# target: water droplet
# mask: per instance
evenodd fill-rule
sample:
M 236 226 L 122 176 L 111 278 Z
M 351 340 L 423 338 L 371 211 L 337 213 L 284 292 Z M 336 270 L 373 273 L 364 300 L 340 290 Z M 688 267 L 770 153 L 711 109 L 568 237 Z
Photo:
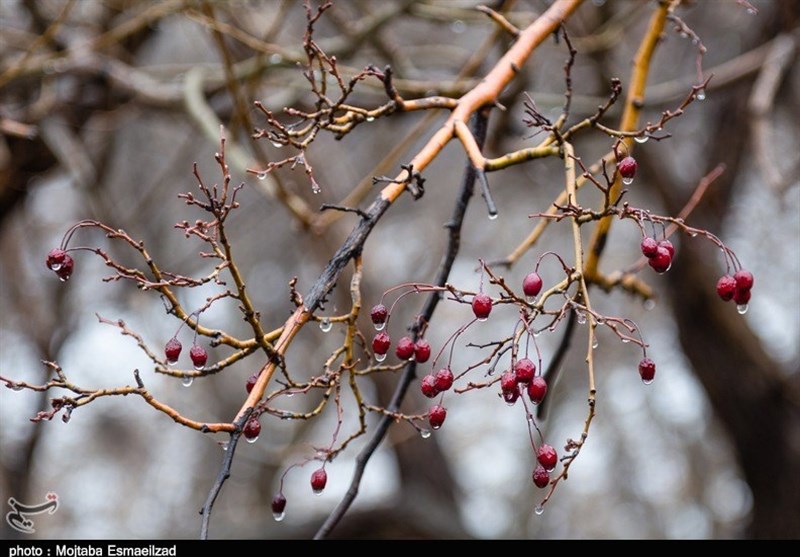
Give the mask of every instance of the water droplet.
M 491 220 L 495 220 L 498 218 L 498 214 L 497 212 L 493 212 L 488 214 L 488 219 Z
M 386 358 L 386 354 L 375 354 L 375 360 L 378 362 L 383 362 Z
M 533 333 L 534 338 L 536 338 L 540 336 L 541 335 L 541 331 L 539 330 L 534 330 Z
M 63 423 L 67 423 L 69 422 L 71 418 L 71 414 L 67 413 L 66 413 L 62 415 L 62 421 Z
M 177 363 L 178 359 L 169 359 L 168 357 L 167 362 L 168 364 L 173 365 L 176 363 Z
M 702 101 L 706 99 L 706 94 L 705 89 L 701 89 L 695 95 L 695 97 L 698 101 Z
M 332 328 L 332 324 L 331 320 L 327 318 L 323 318 L 319 323 L 319 327 L 322 332 L 325 333 L 329 332 Z
M 193 378 L 189 376 L 184 376 L 182 379 L 182 385 L 185 387 L 189 387 L 191 386 L 193 382 Z
M 322 495 L 323 491 L 323 489 L 312 489 L 314 495 L 318 497 Z
M 531 304 L 533 304 L 535 301 L 535 296 L 526 296 L 526 301 Z
M 440 429 L 441 425 L 439 424 L 435 425 L 431 425 L 432 429 L 436 430 Z
M 599 342 L 597 338 L 596 337 L 593 339 L 592 348 L 595 349 L 599 346 Z
M 12 383 L 11 389 L 14 391 L 21 391 L 23 390 L 23 386 L 19 384 L 14 383 L 13 385 Z
M 698 233 L 696 232 L 691 232 L 690 235 L 692 238 L 696 238 L 698 235 Z
M 202 371 L 205 369 L 205 365 L 195 365 L 193 366 L 196 371 Z
M 626 338 L 622 338 L 621 341 L 622 343 L 626 344 L 630 342 L 630 339 Z
M 512 401 L 510 401 L 506 400 L 506 405 L 510 407 L 513 407 L 515 405 L 516 401 L 516 399 Z
M 267 177 L 267 172 L 261 171 L 262 172 L 258 172 L 257 175 L 256 175 L 259 180 L 265 180 Z
M 227 451 L 228 449 L 228 442 L 226 441 L 220 443 L 220 446 L 223 451 Z
M 635 141 L 640 144 L 644 144 L 645 143 L 649 140 L 649 136 L 648 134 L 644 134 L 644 135 L 634 137 L 634 141 Z
M 742 315 L 746 314 L 748 310 L 748 304 L 740 304 L 738 305 L 737 306 L 737 312 Z
M 461 20 L 456 20 L 451 23 L 450 28 L 453 33 L 460 34 L 466 31 L 467 25 Z
M 275 521 L 280 522 L 284 520 L 285 516 L 285 511 L 283 511 L 279 513 L 273 512 L 273 517 Z
M 757 15 L 757 10 L 756 10 L 753 8 L 747 8 L 746 12 L 748 13 L 746 14 L 753 16 Z
M 52 263 L 54 264 L 50 265 L 50 269 L 55 272 L 59 271 L 62 267 L 63 266 L 59 263 Z
M 534 421 L 534 418 L 532 414 L 528 414 L 527 417 L 527 421 L 531 423 L 535 422 Z
M 646 311 L 650 311 L 654 309 L 656 307 L 656 303 L 653 299 L 649 299 L 644 302 L 643 306 Z
M 372 122 L 376 119 L 372 116 L 367 116 L 365 120 L 367 121 L 365 122 Z
M 245 437 L 246 442 L 251 444 L 255 443 L 258 439 L 258 436 L 251 438 Z
M 540 516 L 541 515 L 543 514 L 544 510 L 543 506 L 539 505 L 537 505 L 534 510 L 535 514 Z
M 596 324 L 601 326 L 605 324 L 606 320 L 602 317 L 598 317 L 596 320 Z
M 421 429 L 420 431 L 420 435 L 423 439 L 427 439 L 431 437 L 431 431 L 427 429 Z
M 599 7 L 603 6 L 606 2 L 606 0 L 592 0 L 592 4 L 597 7 Z
M 383 323 L 374 323 L 374 329 L 377 331 L 381 331 L 385 328 L 386 324 L 386 322 L 381 322 Z
M 321 188 L 316 182 L 312 182 L 312 193 L 316 195 L 321 193 Z
M 631 185 L 633 182 L 633 178 L 623 178 L 621 182 L 625 185 Z
M 582 325 L 586 323 L 586 317 L 582 312 L 578 311 L 577 314 L 577 322 Z
M 646 379 L 648 380 L 642 379 L 643 384 L 648 385 L 649 385 L 654 382 L 652 381 L 655 379 Z
M 59 280 L 62 282 L 66 282 L 68 279 L 68 277 L 65 277 L 59 276 Z
M 288 398 L 292 398 L 295 394 L 294 392 L 290 391 L 286 393 L 286 397 Z
M 282 143 L 275 141 L 274 141 L 270 143 L 276 148 L 282 148 L 284 145 Z
M 483 317 L 485 318 L 478 318 L 477 321 L 482 322 L 486 322 L 488 319 L 488 317 Z
M 269 58 L 270 63 L 275 64 L 279 64 L 283 62 L 283 58 L 280 54 L 274 53 Z

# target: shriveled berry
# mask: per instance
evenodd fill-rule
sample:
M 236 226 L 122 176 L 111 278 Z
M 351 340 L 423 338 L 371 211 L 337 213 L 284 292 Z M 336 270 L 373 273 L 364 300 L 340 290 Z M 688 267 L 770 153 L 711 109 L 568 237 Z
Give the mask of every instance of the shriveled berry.
M 69 254 L 65 254 L 64 259 L 60 267 L 55 271 L 57 275 L 61 281 L 65 281 L 69 280 L 73 272 L 74 268 L 74 261 Z
M 48 268 L 54 271 L 58 271 L 64 263 L 67 253 L 63 249 L 57 248 L 53 248 L 47 255 L 46 260 L 46 264 Z
M 648 383 L 652 382 L 654 378 L 656 370 L 656 366 L 654 362 L 649 358 L 644 357 L 640 362 L 638 366 L 639 373 L 643 382 Z
M 246 383 L 246 389 L 247 393 L 250 393 L 255 385 L 258 379 L 258 374 L 254 372 L 248 379 Z
M 483 293 L 479 293 L 474 296 L 472 303 L 472 308 L 475 315 L 479 320 L 484 320 L 488 318 L 492 308 L 492 301 L 490 297 Z
M 429 374 L 422 378 L 421 383 L 421 390 L 423 395 L 429 398 L 433 398 L 439 394 L 439 391 L 436 386 L 436 379 L 433 375 Z
M 535 467 L 535 469 L 532 476 L 533 482 L 538 488 L 545 488 L 549 484 L 550 480 L 550 476 L 548 471 L 540 464 Z
M 324 489 L 327 483 L 327 474 L 324 468 L 319 468 L 312 473 L 310 482 L 312 489 L 315 494 L 321 493 Z
M 374 336 L 372 343 L 372 347 L 375 354 L 381 355 L 385 355 L 388 351 L 390 347 L 391 341 L 389 335 L 385 332 L 379 332 Z
M 190 357 L 193 363 L 194 367 L 198 369 L 202 369 L 205 365 L 208 359 L 208 355 L 205 349 L 201 346 L 195 344 L 191 347 L 190 352 Z
M 419 338 L 416 342 L 414 346 L 414 353 L 415 359 L 417 363 L 423 363 L 427 361 L 430 357 L 431 353 L 431 347 L 428 341 L 423 338 Z
M 261 429 L 260 421 L 256 418 L 250 418 L 246 423 L 244 428 L 243 433 L 246 439 L 251 440 L 255 439 L 259 436 Z
M 538 273 L 534 271 L 525 276 L 523 280 L 523 291 L 525 295 L 532 298 L 538 295 L 542 288 L 543 283 L 541 278 Z
M 449 368 L 442 368 L 436 373 L 435 378 L 435 384 L 436 388 L 439 392 L 443 392 L 448 390 L 452 387 L 454 380 L 454 376 L 452 372 Z
M 533 404 L 540 404 L 545 397 L 548 389 L 547 383 L 542 376 L 535 376 L 528 386 L 527 390 L 529 397 Z
M 385 323 L 388 317 L 388 311 L 386 307 L 382 304 L 378 304 L 373 306 L 371 310 L 370 315 L 373 324 L 378 325 Z
M 504 394 L 508 392 L 518 392 L 517 385 L 517 381 L 514 372 L 510 371 L 505 371 L 501 376 L 501 389 Z
M 544 469 L 549 472 L 553 470 L 556 466 L 558 459 L 556 450 L 548 444 L 541 444 L 537 452 L 537 459 Z
M 745 290 L 737 288 L 735 291 L 733 298 L 734 302 L 738 305 L 744 305 L 748 304 L 751 298 L 751 290 Z
M 396 356 L 401 360 L 407 360 L 413 357 L 415 353 L 415 347 L 414 343 L 412 339 L 408 337 L 402 337 L 398 342 L 396 348 Z
M 636 173 L 638 165 L 635 159 L 630 156 L 628 156 L 619 161 L 617 167 L 620 174 L 623 178 L 628 180 L 633 179 Z
M 446 418 L 447 413 L 445 408 L 439 405 L 435 405 L 430 409 L 429 414 L 429 423 L 432 429 L 436 430 L 440 428 L 444 422 Z
M 664 239 L 658 243 L 658 246 L 663 248 L 667 250 L 669 253 L 671 259 L 674 259 L 675 255 L 675 249 L 670 240 Z
M 272 511 L 275 516 L 283 515 L 286 507 L 287 501 L 285 497 L 282 493 L 278 493 L 273 497 L 271 505 Z
M 735 279 L 736 284 L 736 288 L 740 290 L 749 290 L 753 288 L 754 282 L 754 277 L 748 270 L 741 269 L 735 273 L 733 278 Z
M 724 275 L 717 281 L 716 289 L 718 296 L 724 301 L 730 301 L 734 296 L 737 284 L 735 279 L 729 275 Z
M 535 364 L 529 358 L 522 358 L 516 362 L 514 369 L 515 377 L 517 383 L 528 384 L 534 377 L 536 370 Z
M 657 253 L 658 246 L 658 242 L 654 238 L 650 237 L 645 237 L 641 242 L 640 246 L 642 254 L 648 258 L 654 257 Z
M 658 273 L 664 273 L 670 269 L 672 262 L 672 258 L 669 252 L 665 247 L 658 246 L 656 255 L 648 260 L 649 265 Z
M 182 345 L 177 338 L 173 337 L 166 343 L 165 348 L 165 356 L 168 363 L 172 364 L 176 363 L 179 357 L 182 350 Z

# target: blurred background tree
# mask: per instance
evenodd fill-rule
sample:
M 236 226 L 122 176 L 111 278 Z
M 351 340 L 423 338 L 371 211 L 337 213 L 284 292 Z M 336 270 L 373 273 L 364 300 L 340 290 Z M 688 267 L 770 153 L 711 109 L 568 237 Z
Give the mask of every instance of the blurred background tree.
M 645 389 L 636 375 L 636 356 L 601 334 L 598 354 L 598 418 L 586 448 L 542 517 L 533 515 L 532 464 L 524 422 L 487 392 L 452 401 L 447 427 L 423 442 L 412 428 L 394 427 L 368 468 L 359 498 L 334 535 L 360 537 L 799 537 L 800 529 L 800 252 L 798 4 L 789 0 L 752 2 L 758 14 L 733 1 L 683 2 L 678 13 L 703 40 L 705 74 L 714 74 L 704 101 L 670 124 L 671 139 L 637 146 L 640 173 L 630 195 L 635 203 L 665 214 L 677 215 L 703 175 L 722 162 L 728 169 L 710 188 L 688 221 L 719 234 L 757 277 L 753 300 L 745 317 L 717 299 L 712 286 L 723 270 L 714 248 L 681 238 L 674 268 L 663 277 L 646 276 L 659 296 L 653 309 L 619 292 L 598 300 L 600 309 L 637 319 L 660 365 L 656 383 Z M 61 285 L 41 263 L 67 227 L 81 218 L 96 218 L 145 239 L 154 256 L 191 275 L 208 267 L 173 227 L 177 220 L 197 218 L 175 195 L 192 188 L 191 162 L 210 175 L 221 124 L 225 126 L 234 181 L 248 182 L 229 229 L 254 302 L 267 322 L 279 325 L 291 309 L 285 286 L 293 276 L 308 287 L 350 229 L 353 217 L 316 212 L 322 202 L 336 203 L 373 176 L 392 172 L 422 145 L 445 116 L 411 112 L 377 120 L 338 141 L 321 136 L 307 153 L 322 191 L 316 196 L 301 171 L 280 170 L 261 181 L 243 171 L 281 157 L 281 150 L 249 136 L 264 120 L 251 101 L 276 109 L 313 102 L 297 62 L 303 60 L 304 10 L 294 1 L 21 0 L 0 2 L 0 371 L 19 379 L 41 383 L 46 372 L 39 360 L 56 360 L 86 383 L 100 386 L 130 383 L 130 369 L 149 366 L 135 345 L 93 317 L 122 318 L 157 346 L 175 332 L 160 303 L 116 283 L 102 285 L 103 264 L 86 256 L 72 281 Z M 28 418 L 49 405 L 46 393 L 0 391 L 0 500 L 36 501 L 55 490 L 62 501 L 57 514 L 40 519 L 38 537 L 194 537 L 200 508 L 222 453 L 215 441 L 170 423 L 138 400 L 104 400 L 76 413 L 71 422 L 30 423 Z M 319 21 L 316 39 L 349 72 L 390 63 L 404 96 L 459 95 L 475 85 L 513 41 L 470 1 L 352 1 L 338 3 Z M 301 424 L 270 420 L 259 443 L 239 448 L 231 479 L 216 505 L 214 537 L 291 537 L 312 535 L 348 486 L 357 446 L 329 465 L 329 485 L 321 498 L 309 496 L 306 472 L 287 476 L 287 519 L 273 523 L 269 504 L 283 470 L 312 444 L 328 439 L 336 416 Z M 427 190 L 422 202 L 399 199 L 375 230 L 365 248 L 363 294 L 367 306 L 398 282 L 428 281 L 436 268 L 453 197 L 464 163 L 463 151 L 450 147 L 426 170 Z M 545 210 L 564 183 L 558 160 L 511 167 L 492 178 L 500 219 L 491 222 L 478 202 L 469 210 L 451 283 L 473 284 L 475 260 L 504 258 L 531 231 L 527 214 Z M 575 114 L 590 115 L 604 102 L 610 77 L 628 78 L 630 63 L 655 2 L 594 1 L 583 4 L 566 24 L 578 53 L 573 73 Z M 499 100 L 506 108 L 492 116 L 485 151 L 493 156 L 531 145 L 520 94 L 528 91 L 544 114 L 561 113 L 565 47 L 552 40 L 541 46 Z M 650 72 L 643 121 L 656 121 L 663 109 L 676 106 L 694 83 L 696 45 L 668 26 Z M 174 378 L 149 376 L 148 385 L 170 402 L 224 420 L 237 411 L 254 364 L 247 363 L 184 388 Z M 581 352 L 568 356 L 546 425 L 548 435 L 561 439 L 573 434 L 586 408 Z M 293 366 L 318 367 L 337 341 L 317 330 L 304 332 L 289 355 Z M 638 232 L 631 227 L 616 227 L 602 263 L 603 269 L 623 268 L 638 256 Z M 549 5 L 539 0 L 495 4 L 516 27 L 524 27 Z M 458 310 L 442 307 L 427 337 L 437 347 L 464 318 Z M 365 81 L 353 97 L 363 107 L 386 102 L 381 84 Z M 204 313 L 209 326 L 247 331 L 237 314 Z M 589 135 L 575 146 L 590 161 L 608 150 L 608 142 Z M 551 233 L 536 248 L 570 252 L 570 237 Z M 504 276 L 516 285 L 536 260 L 530 252 Z M 373 396 L 388 401 L 395 379 L 375 380 Z M 331 306 L 348 307 L 346 288 L 331 297 Z M 186 305 L 201 305 L 209 292 L 200 289 Z M 557 339 L 541 337 L 544 352 L 552 354 Z M 397 321 L 408 322 L 418 308 L 406 306 Z M 406 405 L 418 409 L 422 403 L 414 388 Z M 2 523 L 3 538 L 19 535 Z

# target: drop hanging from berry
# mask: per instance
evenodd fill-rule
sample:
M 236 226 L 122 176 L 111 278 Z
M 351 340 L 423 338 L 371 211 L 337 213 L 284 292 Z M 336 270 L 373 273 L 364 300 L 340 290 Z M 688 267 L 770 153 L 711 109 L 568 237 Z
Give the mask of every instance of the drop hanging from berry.
M 635 159 L 631 156 L 627 156 L 618 162 L 617 168 L 622 179 L 623 184 L 628 185 L 632 184 L 637 170 L 638 165 Z

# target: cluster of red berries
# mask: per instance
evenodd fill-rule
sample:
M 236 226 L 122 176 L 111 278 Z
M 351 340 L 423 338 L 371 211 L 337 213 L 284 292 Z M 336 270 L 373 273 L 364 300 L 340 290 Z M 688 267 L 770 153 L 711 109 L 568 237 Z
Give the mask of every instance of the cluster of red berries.
M 641 250 L 643 255 L 648 258 L 648 263 L 654 270 L 660 274 L 664 273 L 670 269 L 675 255 L 675 250 L 673 245 L 670 241 L 666 239 L 658 241 L 651 237 L 645 237 L 641 242 Z
M 372 344 L 372 348 L 375 355 L 375 359 L 379 362 L 385 360 L 387 354 L 391 346 L 391 339 L 388 333 L 384 331 L 388 318 L 388 309 L 382 304 L 377 304 L 371 309 L 370 316 L 377 333 L 373 339 Z M 431 352 L 430 344 L 423 338 L 419 338 L 415 343 L 411 338 L 406 336 L 400 339 L 397 344 L 395 351 L 397 357 L 401 360 L 409 360 L 413 358 L 417 363 L 424 363 L 430 358 Z
M 166 343 L 164 351 L 167 363 L 171 364 L 175 364 L 178 360 L 182 350 L 182 343 L 175 337 L 173 337 Z M 194 343 L 191 348 L 189 354 L 195 369 L 200 370 L 204 369 L 208 359 L 207 351 L 200 345 Z
M 718 281 L 716 287 L 717 293 L 722 300 L 726 302 L 732 300 L 740 307 L 745 306 L 750 302 L 751 294 L 751 290 L 754 284 L 754 276 L 748 271 L 740 268 L 733 276 L 727 275 L 722 276 Z
M 58 248 L 53 248 L 47 255 L 46 260 L 46 264 L 49 269 L 56 273 L 61 281 L 67 281 L 72 275 L 74 268 L 74 260 L 64 249 Z

